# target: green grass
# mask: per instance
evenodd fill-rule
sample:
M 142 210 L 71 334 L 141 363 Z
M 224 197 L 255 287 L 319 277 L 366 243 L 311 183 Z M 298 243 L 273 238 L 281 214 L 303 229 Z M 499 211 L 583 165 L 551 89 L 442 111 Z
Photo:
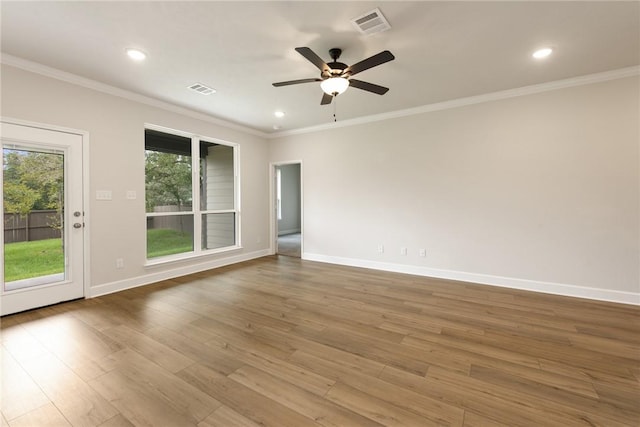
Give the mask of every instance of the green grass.
M 147 259 L 185 252 L 191 252 L 193 249 L 193 238 L 191 234 L 183 233 L 170 229 L 149 229 L 147 232 Z
M 64 272 L 64 257 L 61 238 L 27 242 L 8 243 L 4 245 L 4 281 L 8 282 Z M 192 236 L 172 229 L 152 229 L 147 231 L 147 257 L 151 258 L 192 251 Z
M 4 245 L 4 249 L 5 253 L 4 258 L 4 281 L 8 282 L 64 272 L 64 256 L 62 246 L 62 240 L 59 238 L 27 242 L 8 243 Z

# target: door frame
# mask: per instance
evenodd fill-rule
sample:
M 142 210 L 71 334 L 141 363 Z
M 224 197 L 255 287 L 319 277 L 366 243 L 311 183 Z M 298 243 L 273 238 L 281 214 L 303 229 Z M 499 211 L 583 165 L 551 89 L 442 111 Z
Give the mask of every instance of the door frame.
M 269 254 L 273 255 L 277 254 L 278 225 L 277 208 L 277 192 L 276 171 L 277 167 L 295 164 L 300 164 L 300 211 L 301 259 L 305 259 L 304 244 L 304 185 L 303 160 L 290 160 L 288 161 L 271 162 L 269 167 L 270 197 L 270 237 Z
M 68 133 L 80 136 L 82 141 L 82 196 L 81 205 L 84 213 L 83 220 L 86 226 L 82 227 L 83 239 L 83 255 L 82 270 L 83 292 L 83 298 L 87 298 L 90 294 L 89 292 L 90 286 L 90 234 L 88 225 L 90 224 L 89 202 L 90 198 L 89 173 L 89 132 L 71 128 L 13 118 L 12 117 L 0 116 L 0 122 L 28 127 L 37 128 L 49 131 Z M 0 254 L 4 259 L 4 231 L 0 235 L 0 245 L 1 249 Z M 0 283 L 4 283 L 4 268 L 0 269 Z M 0 211 L 4 212 L 3 207 L 3 198 L 0 198 Z M 2 184 L 2 177 L 0 174 L 0 187 Z

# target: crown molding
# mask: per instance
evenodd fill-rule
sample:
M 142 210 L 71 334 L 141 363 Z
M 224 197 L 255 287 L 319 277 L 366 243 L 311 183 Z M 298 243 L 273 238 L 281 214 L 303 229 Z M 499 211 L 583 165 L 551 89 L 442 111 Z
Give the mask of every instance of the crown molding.
M 252 128 L 241 125 L 183 107 L 177 105 L 106 84 L 34 62 L 27 60 L 2 52 L 0 55 L 0 63 L 34 73 L 59 80 L 104 93 L 179 114 L 256 136 L 266 138 L 268 134 Z
M 253 128 L 241 125 L 184 107 L 139 94 L 60 70 L 4 53 L 0 53 L 0 63 L 108 94 L 180 114 L 266 139 L 272 139 L 294 135 L 304 134 L 353 126 L 455 108 L 550 91 L 640 75 L 640 66 L 635 66 L 533 85 L 474 96 L 462 98 L 406 109 L 313 126 L 309 127 L 271 133 L 266 133 Z
M 303 128 L 267 134 L 267 139 L 273 139 L 287 136 L 311 133 L 347 127 L 398 118 L 472 105 L 539 93 L 578 86 L 593 84 L 601 82 L 640 75 L 640 65 L 576 77 L 517 88 L 441 102 L 408 109 L 400 110 L 341 121 Z

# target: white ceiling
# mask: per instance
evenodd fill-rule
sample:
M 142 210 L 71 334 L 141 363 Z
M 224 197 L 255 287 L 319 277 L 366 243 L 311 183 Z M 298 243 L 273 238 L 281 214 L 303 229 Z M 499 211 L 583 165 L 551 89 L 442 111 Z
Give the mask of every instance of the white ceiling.
M 320 106 L 321 90 L 318 83 L 275 88 L 270 83 L 319 76 L 319 71 L 293 49 L 306 45 L 328 62 L 328 48 L 339 47 L 344 51 L 339 61 L 352 64 L 383 50 L 391 50 L 397 60 L 360 73 L 357 78 L 391 88 L 384 97 L 351 88 L 337 99 L 338 121 L 406 109 L 455 99 L 638 65 L 640 61 L 640 2 L 535 1 L 525 2 L 418 2 L 396 1 L 377 2 L 241 1 L 157 2 L 137 1 L 117 2 L 1 1 L 1 52 L 197 111 L 271 134 L 277 124 L 284 131 L 332 122 L 334 106 Z M 379 7 L 393 28 L 370 37 L 357 33 L 349 20 Z M 124 53 L 126 47 L 138 47 L 148 53 L 147 61 L 134 63 Z M 217 93 L 207 97 L 185 89 L 196 82 L 216 88 Z M 554 54 L 543 61 L 532 59 L 531 52 L 542 46 L 554 47 Z M 276 109 L 287 112 L 283 119 L 273 117 Z

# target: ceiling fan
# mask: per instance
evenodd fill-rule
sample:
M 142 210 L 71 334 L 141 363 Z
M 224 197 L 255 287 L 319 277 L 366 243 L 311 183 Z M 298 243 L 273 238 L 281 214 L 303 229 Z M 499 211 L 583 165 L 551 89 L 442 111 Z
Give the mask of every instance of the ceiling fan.
M 326 63 L 315 53 L 309 47 L 298 47 L 294 49 L 318 68 L 321 72 L 320 77 L 303 79 L 273 83 L 275 87 L 305 83 L 316 82 L 321 82 L 321 87 L 324 92 L 321 102 L 321 105 L 331 104 L 334 97 L 344 92 L 349 86 L 377 94 L 383 95 L 390 89 L 385 87 L 352 78 L 356 74 L 395 59 L 394 55 L 387 50 L 379 53 L 350 66 L 337 61 L 343 51 L 338 48 L 333 48 L 328 51 L 333 61 Z

